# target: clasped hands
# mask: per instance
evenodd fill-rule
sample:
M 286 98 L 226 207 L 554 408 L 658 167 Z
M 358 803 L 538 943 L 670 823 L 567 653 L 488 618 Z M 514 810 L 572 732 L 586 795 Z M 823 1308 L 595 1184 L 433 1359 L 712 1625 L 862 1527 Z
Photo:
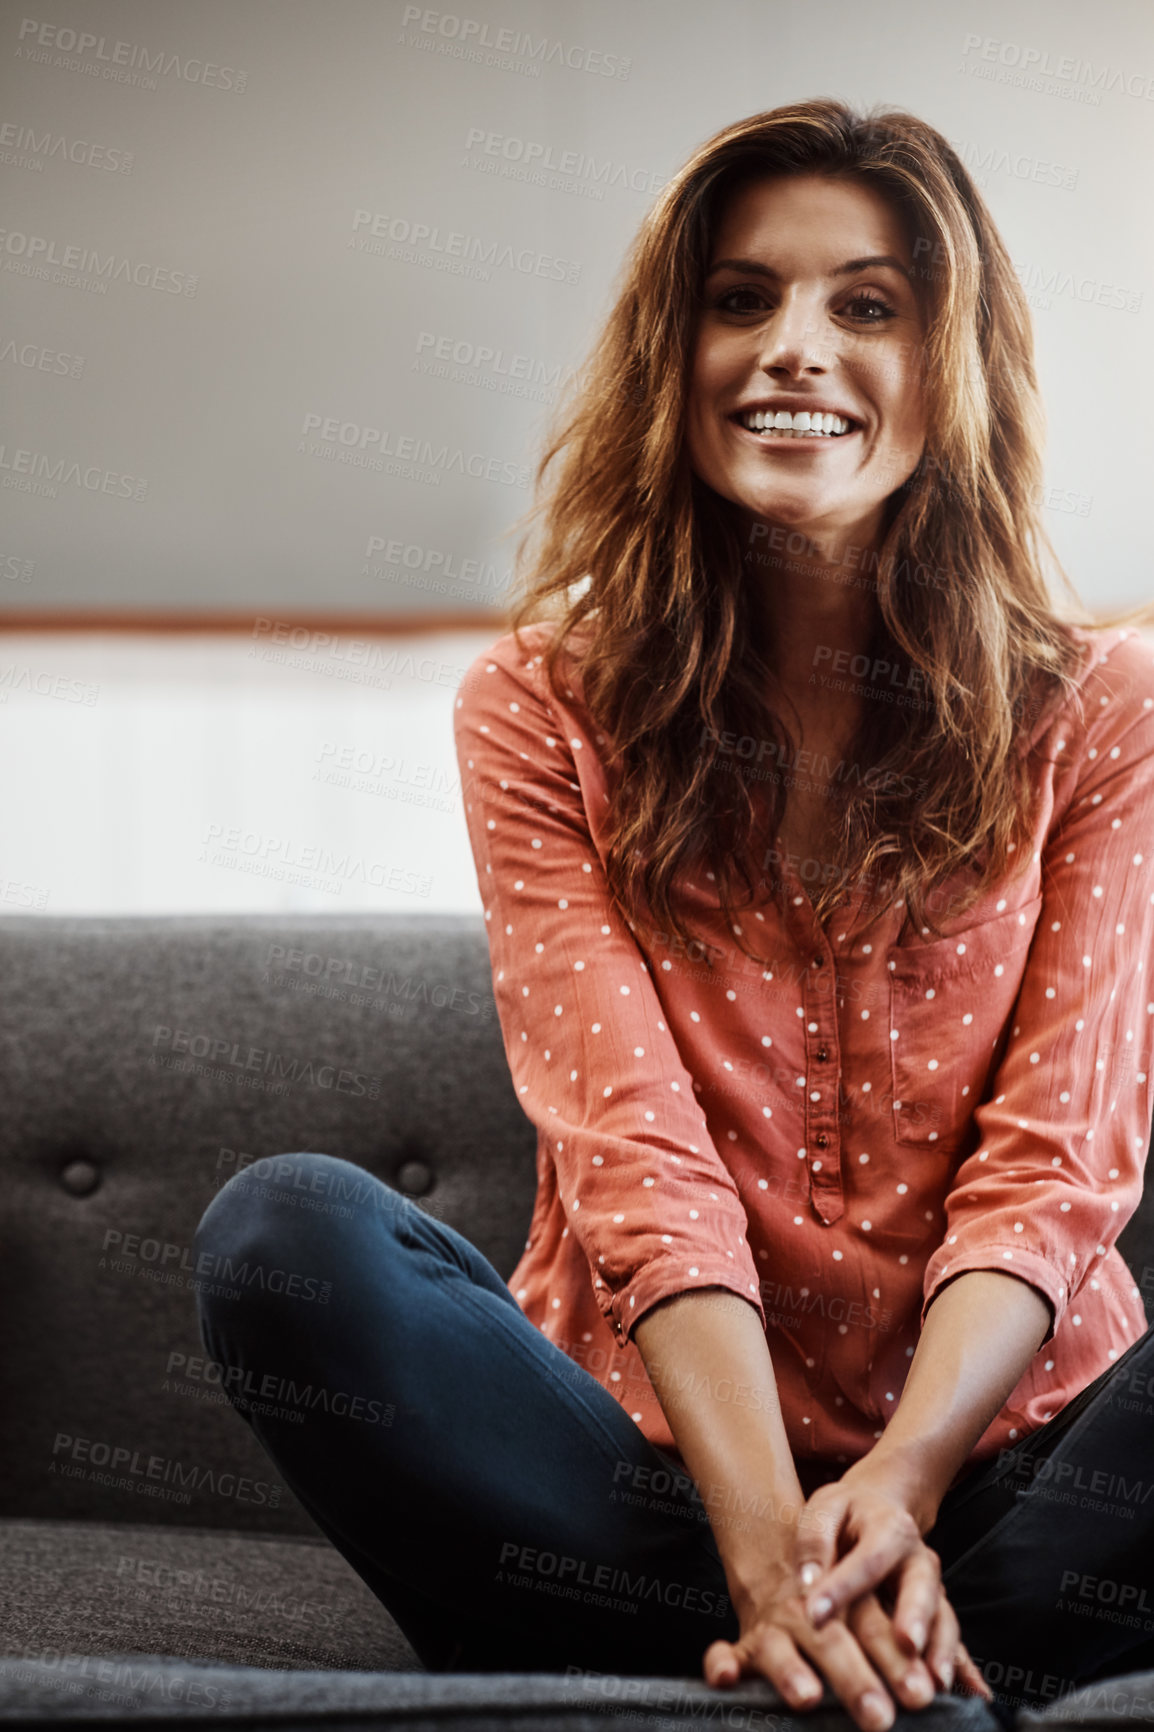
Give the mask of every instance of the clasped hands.
M 821 1700 L 824 1679 L 863 1732 L 884 1732 L 894 1721 L 894 1699 L 908 1710 L 927 1706 L 938 1688 L 949 1691 L 955 1683 L 989 1701 L 992 1693 L 961 1641 L 959 1621 L 943 1590 L 938 1555 L 925 1544 L 917 1522 L 891 1479 L 861 1461 L 849 1467 L 839 1480 L 816 1490 L 801 1509 L 784 1555 L 767 1560 L 762 1577 L 731 1595 L 741 1626 L 737 1642 L 714 1641 L 704 1653 L 704 1676 L 710 1684 L 723 1686 L 749 1675 L 765 1675 L 791 1708 L 806 1709 Z

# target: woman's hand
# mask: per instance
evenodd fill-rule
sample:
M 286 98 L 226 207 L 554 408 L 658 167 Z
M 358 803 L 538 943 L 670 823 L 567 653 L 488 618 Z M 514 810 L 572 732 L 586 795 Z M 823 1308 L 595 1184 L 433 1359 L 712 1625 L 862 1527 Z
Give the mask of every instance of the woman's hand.
M 824 1679 L 863 1732 L 884 1732 L 895 1720 L 893 1698 L 908 1710 L 927 1706 L 935 1692 L 934 1682 L 923 1661 L 902 1651 L 891 1620 L 873 1593 L 860 1595 L 844 1620 L 833 1615 L 817 1630 L 804 1607 L 795 1565 L 785 1560 L 768 1566 L 759 1585 L 738 1604 L 740 1632 L 737 1642 L 715 1641 L 706 1650 L 703 1663 L 706 1681 L 715 1686 L 731 1685 L 743 1676 L 762 1675 L 770 1681 L 792 1709 L 812 1708 L 823 1695 Z
M 924 1542 L 917 1520 L 889 1477 L 863 1460 L 852 1465 L 840 1479 L 813 1492 L 799 1518 L 794 1546 L 799 1588 L 805 1595 L 805 1610 L 816 1628 L 824 1628 L 844 1611 L 853 1625 L 852 1610 L 868 1595 L 892 1612 L 891 1633 L 908 1657 L 923 1656 L 940 1688 L 948 1691 L 956 1678 L 968 1690 L 990 1699 L 992 1694 L 961 1640 L 959 1621 L 942 1588 L 939 1556 Z

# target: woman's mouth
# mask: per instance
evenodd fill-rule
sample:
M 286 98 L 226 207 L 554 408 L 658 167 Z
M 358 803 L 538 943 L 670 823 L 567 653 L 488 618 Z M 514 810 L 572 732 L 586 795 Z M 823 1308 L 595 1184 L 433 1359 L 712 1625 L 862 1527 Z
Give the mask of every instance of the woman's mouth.
M 806 442 L 817 444 L 845 438 L 858 430 L 858 425 L 846 417 L 832 412 L 751 410 L 738 413 L 731 418 L 737 425 L 763 443 Z

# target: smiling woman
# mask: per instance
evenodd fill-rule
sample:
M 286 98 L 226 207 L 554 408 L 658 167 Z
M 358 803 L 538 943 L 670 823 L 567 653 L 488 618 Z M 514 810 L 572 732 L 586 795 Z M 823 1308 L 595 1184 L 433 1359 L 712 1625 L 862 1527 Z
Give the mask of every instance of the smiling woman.
M 540 534 L 518 548 L 523 597 L 514 628 L 564 602 L 564 622 L 545 650 L 551 683 L 564 642 L 579 653 L 585 696 L 606 725 L 617 784 L 607 861 L 609 881 L 635 918 L 690 938 L 675 906 L 674 880 L 698 860 L 715 873 L 723 906 L 762 892 L 764 861 L 779 891 L 776 857 L 837 858 L 840 869 L 813 898 L 820 919 L 830 918 L 845 880 L 861 876 L 905 900 L 912 925 L 936 927 L 932 891 L 946 887 L 957 914 L 1019 862 L 1037 782 L 1022 752 L 1027 727 L 1072 698 L 1087 645 L 1077 629 L 1098 623 L 1076 598 L 1042 523 L 1043 419 L 1028 304 L 1001 237 L 970 175 L 939 132 L 901 111 L 859 117 L 837 102 L 808 102 L 749 117 L 707 140 L 665 187 L 635 241 L 616 303 L 580 377 L 587 384 L 560 420 L 538 466 Z M 766 742 L 784 762 L 799 748 L 835 767 L 851 759 L 864 776 L 739 777 L 717 742 L 726 732 Z M 742 425 L 745 410 L 804 412 L 807 403 L 850 421 L 847 433 L 782 437 Z M 899 705 L 868 680 L 830 678 L 829 664 L 861 657 L 890 670 L 915 701 Z
M 916 469 L 926 439 L 922 376 L 923 318 L 901 219 L 885 198 L 871 187 L 809 175 L 754 180 L 733 193 L 714 244 L 719 255 L 709 266 L 694 352 L 686 426 L 687 449 L 696 472 L 733 505 L 750 526 L 770 513 L 775 520 L 840 534 L 845 528 L 878 530 L 885 498 Z M 782 467 L 763 458 L 822 458 L 835 454 L 844 467 Z M 845 247 L 865 247 L 860 257 L 839 260 Z
M 989 210 L 948 142 L 916 116 L 811 101 L 752 116 L 709 138 L 667 185 L 637 237 L 612 311 L 538 467 L 540 539 L 523 538 L 515 629 L 475 662 L 458 698 L 457 742 L 507 1049 L 523 1105 L 540 1127 L 541 1192 L 528 1247 L 510 1283 L 528 1317 L 576 1358 L 609 1327 L 621 1356 L 598 1380 L 699 1485 L 759 1490 L 776 1516 L 746 1535 L 712 1522 L 740 1632 L 706 1650 L 705 1675 L 716 1685 L 761 1670 L 798 1706 L 826 1679 L 865 1728 L 936 1681 L 982 1688 L 958 1629 L 992 1661 L 1007 1633 L 998 1593 L 1011 1580 L 1018 1656 L 1103 1658 L 1009 1562 L 1037 1542 L 1024 1523 L 960 1567 L 956 1545 L 1006 1513 L 997 1475 L 983 1506 L 977 1468 L 1024 1442 L 1046 1453 L 1079 1395 L 1147 1337 L 1139 1292 L 1112 1243 L 1140 1196 L 1154 1073 L 1143 970 L 1154 955 L 1154 916 L 1141 865 L 1154 845 L 1154 649 L 1117 621 L 1099 628 L 1071 591 L 1041 524 L 1042 420 L 1027 303 Z M 802 1561 L 828 1573 L 816 1612 L 824 1647 L 793 1596 Z M 721 1370 L 767 1396 L 757 1415 L 708 1394 Z M 781 1512 L 803 1503 L 826 1536 L 784 1539 Z M 815 1301 L 824 1317 L 864 1304 L 869 1326 L 813 1325 Z M 1108 1086 L 1094 1053 L 1140 1048 Z M 543 1030 L 524 1014 L 542 994 L 562 1022 Z M 792 1214 L 777 1201 L 801 1173 L 809 1199 Z M 946 1594 L 926 1533 L 949 1540 Z M 755 1082 L 751 1055 L 776 1067 Z
M 900 213 L 880 192 L 866 183 L 803 174 L 741 181 L 732 190 L 712 246 L 694 347 L 686 416 L 685 446 L 696 474 L 736 508 L 734 521 L 747 538 L 768 523 L 787 530 L 803 547 L 761 586 L 773 670 L 801 725 L 803 748 L 840 762 L 842 744 L 859 731 L 864 698 L 809 684 L 815 644 L 848 656 L 868 646 L 873 607 L 866 591 L 837 587 L 840 546 L 871 547 L 880 542 L 887 499 L 914 472 L 925 448 L 926 416 L 922 385 L 924 312 L 914 279 L 910 240 Z M 818 775 L 791 786 L 774 840 L 802 859 L 820 858 L 830 845 L 826 835 L 832 777 Z
M 205 1345 L 240 1369 L 293 1355 L 295 1372 L 386 1381 L 402 1421 L 380 1438 L 337 1443 L 321 1430 L 261 1423 L 261 1439 L 318 1521 L 394 1613 L 427 1665 L 682 1673 L 688 1658 L 715 1688 L 762 1674 L 798 1709 L 831 1692 L 871 1732 L 957 1682 L 982 1696 L 1009 1677 L 1035 1702 L 1138 1657 L 1139 1635 L 1062 1603 L 1060 1579 L 1121 1579 L 1154 1592 L 1154 1518 L 1134 1496 L 1149 1458 L 1148 1427 L 1117 1396 L 1154 1367 L 1140 1293 L 1115 1244 L 1141 1195 L 1153 1097 L 1154 642 L 1056 599 L 1040 517 L 1041 419 L 1027 306 L 989 212 L 947 141 L 917 117 L 815 100 L 749 117 L 705 142 L 665 187 L 640 230 L 606 325 L 538 465 L 542 535 L 520 546 L 523 595 L 509 631 L 470 664 L 455 700 L 456 743 L 505 1049 L 518 1098 L 538 1133 L 538 1191 L 523 1255 L 506 1284 L 467 1241 L 386 1192 L 352 1224 L 308 1226 L 310 1267 L 331 1261 L 355 1296 L 307 1343 L 247 1303 L 204 1302 Z M 220 1252 L 304 1229 L 247 1193 L 255 1167 L 225 1184 L 201 1225 L 199 1244 Z M 1051 1476 L 1098 1492 L 1053 1521 Z

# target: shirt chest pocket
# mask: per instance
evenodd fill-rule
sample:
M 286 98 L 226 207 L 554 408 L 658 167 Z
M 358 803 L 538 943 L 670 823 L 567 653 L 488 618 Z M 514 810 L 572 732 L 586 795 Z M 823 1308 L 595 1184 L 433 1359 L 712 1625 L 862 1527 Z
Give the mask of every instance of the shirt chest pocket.
M 892 1075 L 892 1114 L 895 1140 L 900 1144 L 952 1148 L 981 1101 L 1000 1040 L 1018 995 L 1028 951 L 1042 904 L 1041 895 L 1010 911 L 939 940 L 896 946 L 889 956 L 889 1040 Z

